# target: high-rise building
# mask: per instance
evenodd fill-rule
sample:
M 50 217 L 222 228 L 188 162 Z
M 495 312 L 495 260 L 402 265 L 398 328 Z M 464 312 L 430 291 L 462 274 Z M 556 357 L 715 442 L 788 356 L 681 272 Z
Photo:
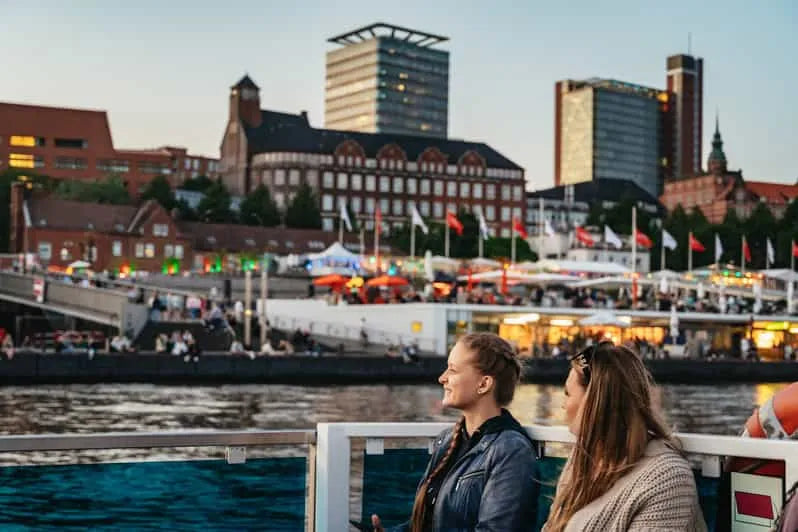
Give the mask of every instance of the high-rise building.
M 701 173 L 702 143 L 702 129 L 703 59 L 681 54 L 667 57 L 667 90 L 674 95 L 674 106 L 672 112 L 672 145 L 673 149 L 671 162 L 672 176 L 676 178 L 691 177 Z
M 672 96 L 666 91 L 614 80 L 593 78 L 585 81 L 563 80 L 555 84 L 555 185 L 578 183 L 602 178 L 613 179 L 625 179 L 636 183 L 647 192 L 655 197 L 660 194 L 664 177 L 669 174 L 669 149 L 666 145 L 664 131 L 668 123 Z
M 449 39 L 445 37 L 383 23 L 377 23 L 330 38 L 329 42 L 343 46 L 328 52 L 326 58 L 325 128 L 375 133 L 420 135 L 443 138 L 447 136 L 448 122 L 449 52 L 431 47 Z

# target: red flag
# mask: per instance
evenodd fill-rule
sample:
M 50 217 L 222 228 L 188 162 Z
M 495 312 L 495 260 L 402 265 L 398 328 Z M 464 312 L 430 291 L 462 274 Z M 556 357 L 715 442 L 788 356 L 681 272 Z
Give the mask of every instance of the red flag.
M 513 216 L 513 230 L 524 239 L 528 238 L 528 235 L 526 231 L 524 226 L 519 218 Z
M 701 252 L 705 251 L 705 248 L 702 243 L 695 238 L 692 234 L 690 234 L 689 247 L 694 251 Z
M 743 251 L 744 258 L 746 262 L 751 262 L 752 258 L 750 248 L 745 237 L 743 237 L 742 251 Z
M 586 230 L 579 226 L 576 226 L 575 233 L 576 239 L 583 244 L 589 247 L 593 247 L 594 243 L 595 243 L 592 237 Z
M 379 206 L 376 207 L 375 216 L 375 230 L 377 234 L 381 233 L 381 226 L 382 220 L 381 211 Z
M 463 235 L 463 226 L 454 213 L 447 211 L 446 222 L 448 226 L 456 231 L 458 235 Z
M 792 243 L 792 254 L 794 257 L 798 257 L 798 245 L 794 240 Z
M 637 244 L 648 249 L 652 247 L 653 243 L 649 237 L 640 231 L 636 229 L 635 239 Z

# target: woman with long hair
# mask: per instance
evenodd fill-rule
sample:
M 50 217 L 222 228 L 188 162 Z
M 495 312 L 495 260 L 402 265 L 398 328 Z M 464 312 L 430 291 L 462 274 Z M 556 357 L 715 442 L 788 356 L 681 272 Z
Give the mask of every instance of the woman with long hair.
M 445 372 L 438 378 L 444 389 L 443 406 L 460 410 L 463 415 L 457 423 L 436 438 L 431 459 L 417 491 L 410 520 L 392 530 L 407 532 L 419 532 L 453 530 L 464 531 L 472 530 L 509 532 L 534 529 L 536 519 L 537 495 L 535 445 L 523 428 L 504 407 L 511 402 L 520 377 L 521 365 L 510 344 L 494 334 L 472 333 L 462 337 L 450 351 Z M 372 524 L 375 531 L 383 531 L 378 515 L 373 515 Z
M 700 509 L 692 470 L 681 452 L 678 441 L 673 437 L 662 416 L 651 377 L 639 356 L 629 348 L 601 341 L 572 357 L 570 371 L 565 386 L 565 416 L 570 430 L 576 437 L 576 442 L 563 470 L 544 530 L 548 532 L 654 530 L 702 531 L 707 529 Z

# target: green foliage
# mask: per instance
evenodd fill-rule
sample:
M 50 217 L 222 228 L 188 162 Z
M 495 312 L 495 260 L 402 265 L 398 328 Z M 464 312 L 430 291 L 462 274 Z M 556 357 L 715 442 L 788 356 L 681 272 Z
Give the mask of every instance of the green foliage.
M 40 190 L 51 190 L 53 181 L 49 177 L 36 174 L 24 169 L 9 168 L 0 173 L 0 207 L 0 240 L 0 250 L 5 252 L 9 251 L 10 221 L 10 205 L 11 201 L 10 188 L 12 183 L 25 181 L 32 183 L 31 187 Z
M 184 221 L 200 221 L 197 212 L 193 209 L 191 207 L 186 200 L 182 199 L 176 201 L 175 206 L 177 210 L 178 219 Z
M 241 202 L 239 217 L 242 224 L 271 227 L 279 225 L 281 221 L 281 216 L 278 208 L 271 196 L 270 191 L 265 185 L 261 184 Z
M 295 196 L 286 209 L 285 216 L 285 225 L 292 228 L 321 229 L 321 216 L 316 195 L 307 183 L 303 183 L 298 189 Z
M 128 192 L 125 184 L 119 176 L 112 175 L 103 181 L 61 181 L 55 189 L 54 194 L 61 199 L 85 202 L 118 205 L 126 205 L 131 203 L 131 199 Z
M 208 188 L 214 184 L 214 181 L 206 176 L 198 176 L 198 177 L 185 180 L 180 188 L 185 190 L 201 192 L 205 192 Z
M 197 206 L 197 215 L 201 221 L 215 223 L 233 223 L 236 221 L 235 216 L 230 206 L 231 200 L 231 195 L 225 186 L 221 182 L 213 184 L 205 190 L 204 196 Z
M 153 199 L 159 203 L 163 208 L 169 211 L 176 207 L 176 200 L 170 184 L 165 176 L 159 175 L 149 182 L 142 192 L 140 197 L 142 201 Z

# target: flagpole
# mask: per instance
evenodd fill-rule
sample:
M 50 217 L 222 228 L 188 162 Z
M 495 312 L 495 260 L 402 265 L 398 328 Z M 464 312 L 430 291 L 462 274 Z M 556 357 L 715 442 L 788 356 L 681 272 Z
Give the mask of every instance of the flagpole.
M 339 231 L 338 240 L 339 244 L 343 245 L 343 218 L 344 217 L 339 214 Z
M 448 223 L 448 219 L 446 223 L 445 238 L 445 257 L 449 258 L 450 238 L 450 231 Z
M 545 224 L 544 217 L 544 201 L 543 197 L 539 197 L 539 239 L 538 260 L 543 260 L 545 255 L 543 251 L 544 241 Z
M 511 264 L 515 264 L 516 254 L 516 234 L 515 227 L 512 228 L 511 237 Z
M 481 229 L 479 232 L 478 239 L 479 257 L 483 259 L 484 247 L 484 234 L 483 236 Z
M 380 270 L 380 258 L 379 247 L 380 223 L 381 215 L 378 219 L 375 215 L 375 227 L 374 246 L 374 250 L 376 261 L 376 272 L 379 276 Z
M 411 238 L 410 245 L 411 259 L 415 259 L 415 223 L 411 223 Z
M 632 279 L 633 283 L 632 287 L 633 291 L 632 297 L 633 305 L 633 310 L 636 306 L 637 292 L 637 275 L 636 268 L 637 246 L 637 227 L 636 225 L 637 221 L 636 206 L 633 206 L 632 215 L 632 240 L 631 238 L 632 252 L 631 258 L 632 266 Z
M 361 224 L 360 233 L 360 251 L 361 255 L 365 256 L 367 251 L 365 245 L 365 230 L 363 226 L 363 224 Z
M 768 240 L 766 237 L 766 254 L 765 252 L 766 258 L 766 270 L 769 269 L 769 255 L 768 248 L 767 243 L 768 245 Z
M 746 266 L 745 251 L 746 239 L 744 235 L 743 235 L 741 239 L 741 271 L 743 275 L 745 274 Z
M 660 267 L 661 271 L 666 269 L 665 255 L 664 234 L 664 227 L 663 230 L 661 248 L 661 262 Z
M 688 243 L 688 272 L 691 273 L 692 271 L 692 247 L 693 235 L 692 231 L 689 232 Z

